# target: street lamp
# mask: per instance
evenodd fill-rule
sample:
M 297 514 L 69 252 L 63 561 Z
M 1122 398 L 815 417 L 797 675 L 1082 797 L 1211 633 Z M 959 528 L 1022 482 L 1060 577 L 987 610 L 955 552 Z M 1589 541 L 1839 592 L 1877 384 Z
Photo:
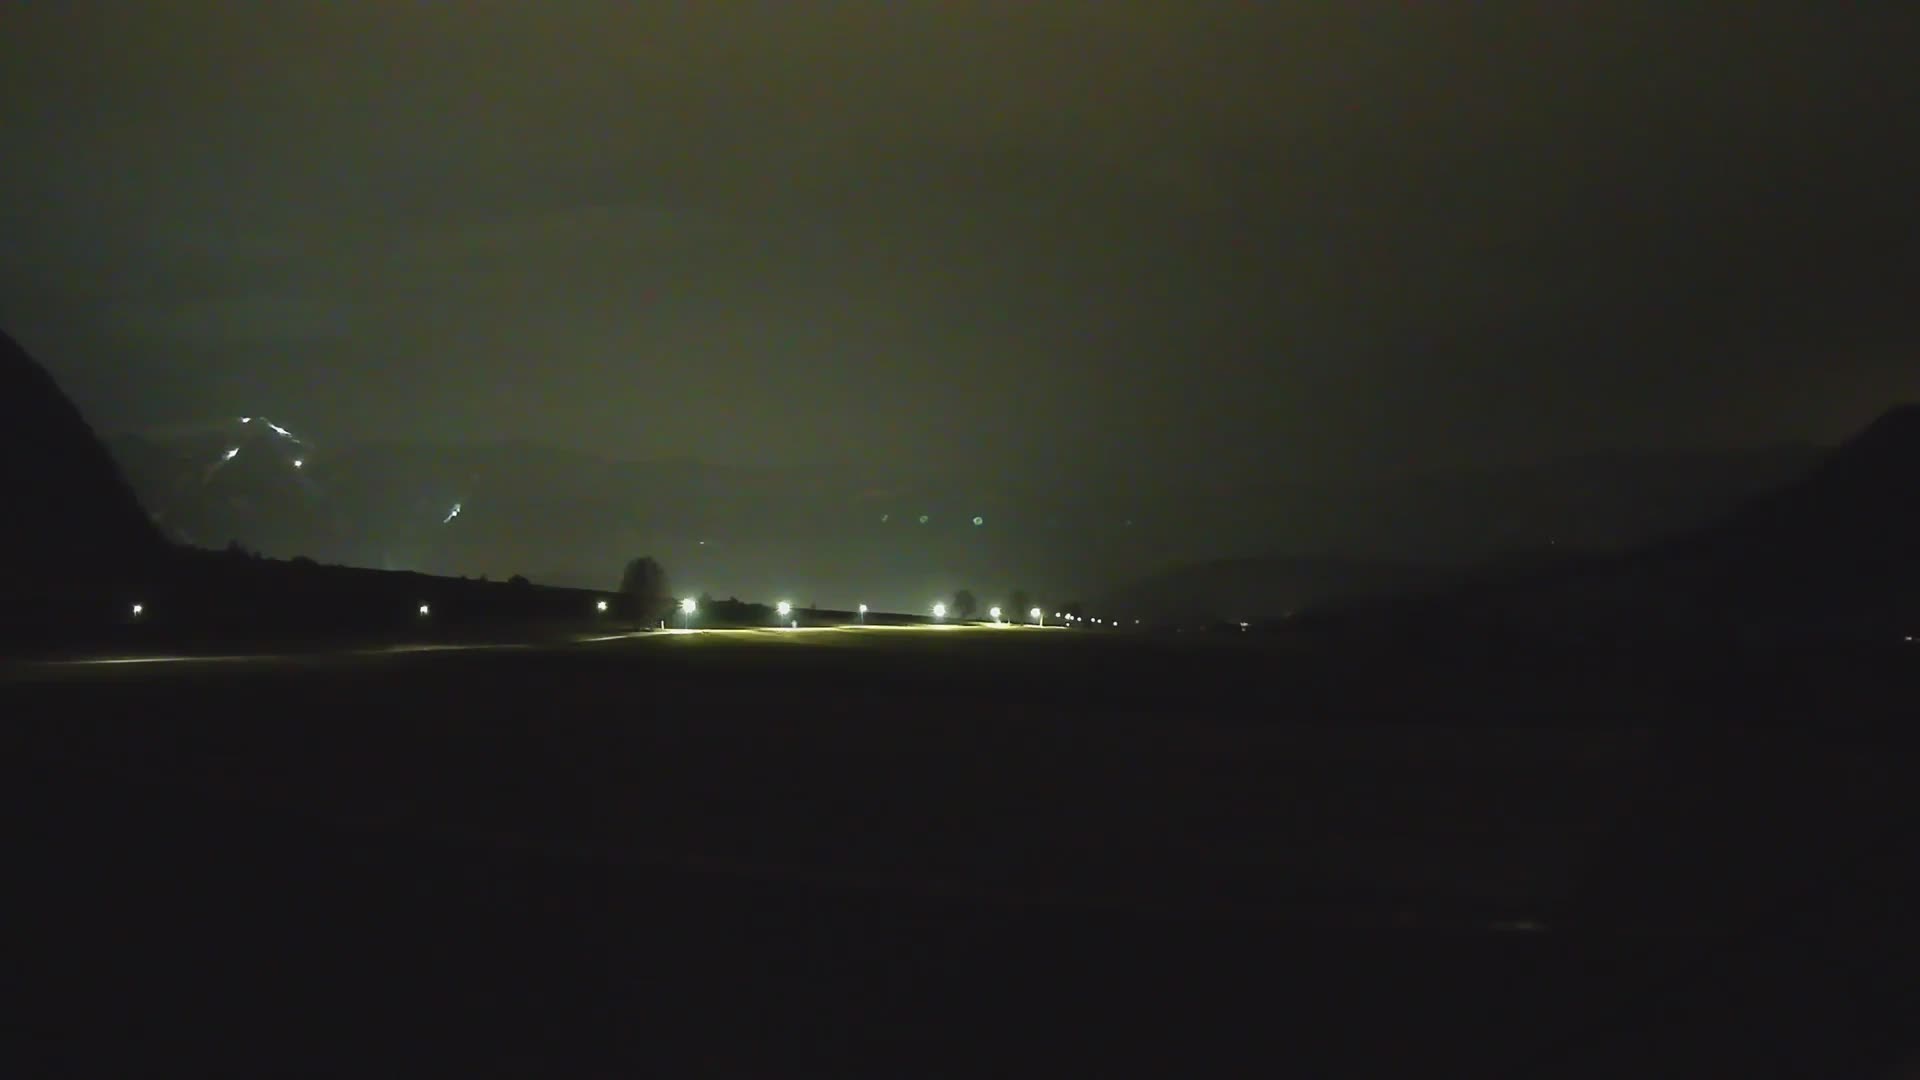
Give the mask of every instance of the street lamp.
M 997 623 L 1001 622 L 1002 610 L 999 606 L 992 606 L 989 612 L 991 618 Z
M 789 601 L 782 600 L 776 604 L 776 612 L 782 620 L 787 620 L 791 615 L 793 609 Z
M 423 617 L 430 615 L 430 605 L 426 603 L 423 603 L 418 606 L 418 614 Z
M 946 605 L 941 602 L 936 602 L 932 608 L 932 613 L 935 619 L 944 619 L 947 609 Z
M 864 618 L 869 609 L 866 603 L 859 603 L 857 610 L 860 622 L 864 624 Z
M 1039 625 L 1044 626 L 1044 611 L 1039 607 L 1034 607 L 1029 612 L 1029 617 L 1035 621 Z
M 597 612 L 604 613 L 609 609 L 608 601 L 604 599 L 600 599 L 596 601 L 595 607 Z
M 137 618 L 144 613 L 144 604 L 137 602 L 133 602 L 130 607 L 130 612 L 132 616 Z
M 679 608 L 683 616 L 683 629 L 690 629 L 690 617 L 698 609 L 694 598 L 685 598 L 680 601 Z

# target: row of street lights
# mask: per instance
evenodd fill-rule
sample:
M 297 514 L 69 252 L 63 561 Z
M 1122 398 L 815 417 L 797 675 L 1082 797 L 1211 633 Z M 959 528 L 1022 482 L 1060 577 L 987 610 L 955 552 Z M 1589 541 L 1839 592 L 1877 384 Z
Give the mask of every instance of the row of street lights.
M 1027 612 L 1028 619 L 1038 625 L 1045 626 L 1045 614 L 1042 608 L 1035 606 Z M 944 619 L 947 614 L 947 605 L 943 602 L 935 602 L 932 606 L 932 614 L 937 619 Z M 1004 614 L 1002 608 L 996 605 L 989 608 L 989 616 L 996 624 L 1003 623 Z M 1057 612 L 1055 618 L 1059 617 Z
M 683 629 L 689 629 L 691 617 L 697 613 L 698 607 L 695 599 L 685 598 L 678 602 L 678 609 L 683 617 Z M 797 620 L 793 615 L 793 606 L 790 601 L 782 600 L 775 605 L 775 612 L 780 619 L 797 628 Z M 1042 608 L 1035 606 L 1027 612 L 1028 619 L 1039 625 L 1045 626 L 1045 614 Z M 935 619 L 945 619 L 949 610 L 944 602 L 935 602 L 932 606 L 932 613 Z M 855 609 L 858 619 L 863 625 L 870 610 L 869 605 L 860 602 Z M 997 624 L 1003 621 L 1003 608 L 994 605 L 989 611 L 989 615 Z M 603 613 L 608 609 L 608 602 L 603 599 L 596 602 L 596 609 Z
M 699 611 L 694 598 L 683 598 L 676 604 L 683 619 L 683 629 L 690 629 L 691 618 Z M 797 619 L 793 619 L 793 607 L 791 602 L 783 600 L 777 603 L 776 612 L 780 619 L 797 628 Z M 1030 620 L 1040 626 L 1045 626 L 1045 614 L 1040 607 L 1033 607 L 1027 614 Z M 946 619 L 948 608 L 944 602 L 936 602 L 931 606 L 934 619 Z M 145 604 L 138 602 L 130 604 L 130 615 L 137 619 L 145 614 Z M 994 605 L 988 612 L 996 624 L 1003 622 L 1003 608 Z M 595 611 L 604 615 L 609 609 L 609 600 L 602 598 L 595 601 Z M 857 605 L 858 620 L 863 624 L 870 609 L 866 603 Z M 424 602 L 418 605 L 417 614 L 424 618 L 431 615 L 431 605 Z M 1068 622 L 1087 621 L 1081 617 L 1054 613 L 1054 617 Z M 1095 618 L 1092 622 L 1100 625 L 1102 620 Z M 1116 619 L 1111 625 L 1119 625 Z

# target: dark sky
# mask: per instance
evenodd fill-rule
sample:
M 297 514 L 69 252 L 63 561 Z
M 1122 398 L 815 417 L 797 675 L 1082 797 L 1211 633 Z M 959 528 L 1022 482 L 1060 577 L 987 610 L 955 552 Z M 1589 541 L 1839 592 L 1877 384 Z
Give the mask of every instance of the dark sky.
M 1728 444 L 1841 436 L 1893 400 L 1920 396 L 1920 164 L 1915 20 L 1894 3 L 1003 3 L 11 3 L 0 12 L 0 315 L 109 430 L 262 411 L 324 438 L 536 439 L 629 458 L 687 454 L 721 462 L 847 461 L 1034 469 L 1166 483 L 1277 472 L 1311 479 L 1461 460 L 1523 461 L 1591 447 Z

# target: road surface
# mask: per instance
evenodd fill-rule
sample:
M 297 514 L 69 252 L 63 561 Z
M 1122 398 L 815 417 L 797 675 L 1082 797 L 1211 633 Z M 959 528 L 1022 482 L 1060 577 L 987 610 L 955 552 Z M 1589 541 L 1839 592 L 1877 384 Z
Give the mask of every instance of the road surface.
M 1806 891 L 1808 878 L 1843 886 L 1850 846 L 1775 824 L 1794 804 L 1766 799 L 1767 818 L 1724 807 L 1792 780 L 1809 800 L 1874 789 L 1858 759 L 1759 745 L 1721 765 L 1710 792 L 1677 770 L 1648 730 L 1330 722 L 1313 694 L 1274 691 L 1273 657 L 1231 647 L 1009 629 L 848 629 L 615 634 L 563 644 L 390 647 L 244 657 L 123 657 L 8 667 L 3 688 L 14 821 L 27 824 L 16 871 L 50 936 L 150 990 L 153 1021 L 206 1060 L 230 1052 L 258 1071 L 308 1026 L 226 997 L 199 1010 L 156 989 L 184 965 L 213 969 L 242 985 L 272 984 L 322 1026 L 365 1039 L 418 1008 L 420 1060 L 657 1063 L 730 1069 L 976 1073 L 1038 1044 L 1090 1065 L 1147 1064 L 1201 1071 L 1239 1059 L 1345 1074 L 1455 1060 L 1491 1075 L 1649 1064 L 1648 1023 L 1695 1024 L 1700 1062 L 1844 1067 L 1892 1051 L 1888 1031 L 1834 1003 L 1853 990 L 1805 976 L 1869 925 L 1852 906 L 1863 888 Z M 104 982 L 80 980 L 52 1020 L 130 1009 Z M 258 1037 L 227 1043 L 200 1030 L 237 1007 Z M 318 975 L 261 965 L 259 948 Z

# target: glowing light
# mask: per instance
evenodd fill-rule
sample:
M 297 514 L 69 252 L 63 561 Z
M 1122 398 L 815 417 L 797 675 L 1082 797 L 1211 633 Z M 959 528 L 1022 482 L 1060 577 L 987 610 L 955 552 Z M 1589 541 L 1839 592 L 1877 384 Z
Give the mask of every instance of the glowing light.
M 230 447 L 222 454 L 222 461 L 230 461 L 234 459 L 240 451 L 240 447 Z
M 1002 614 L 1002 610 L 999 606 L 994 606 L 989 609 L 989 614 L 992 619 L 996 621 L 1000 621 Z
M 608 601 L 604 599 L 596 600 L 596 611 L 603 613 L 608 610 Z
M 929 515 L 923 513 L 919 516 L 918 520 L 920 524 L 927 524 L 929 521 Z
M 1491 922 L 1490 928 L 1497 931 L 1527 933 L 1537 933 L 1545 931 L 1547 927 L 1544 923 L 1534 920 L 1526 920 L 1508 920 Z
M 240 421 L 243 425 L 251 422 L 253 418 L 249 416 L 240 418 Z
M 1037 622 L 1043 620 L 1043 613 L 1042 609 L 1038 607 L 1034 607 L 1029 612 L 1029 617 Z
M 430 604 L 423 603 L 418 606 L 418 614 L 423 617 L 430 615 Z
M 304 463 L 303 459 L 292 459 L 291 465 L 296 469 L 303 468 Z
M 443 519 L 443 525 L 448 523 L 462 513 L 462 503 L 456 501 Z
M 945 604 L 937 602 L 932 607 L 932 614 L 937 619 L 941 619 L 946 616 L 947 608 Z
M 866 614 L 869 609 L 868 605 L 864 603 L 858 604 L 858 613 L 862 615 Z
M 131 614 L 136 617 L 141 616 L 144 612 L 144 604 L 137 602 L 131 604 L 130 609 Z
M 777 603 L 776 607 L 776 611 L 779 616 L 784 619 L 790 616 L 793 610 L 792 605 L 789 601 L 782 600 Z
M 697 606 L 696 601 L 692 598 L 681 599 L 679 606 L 681 613 L 689 615 L 695 613 Z
M 268 427 L 278 434 L 289 439 L 293 438 L 288 430 L 280 426 L 269 420 L 262 419 Z
M 972 519 L 972 523 L 975 527 L 984 525 L 984 517 L 976 515 Z

